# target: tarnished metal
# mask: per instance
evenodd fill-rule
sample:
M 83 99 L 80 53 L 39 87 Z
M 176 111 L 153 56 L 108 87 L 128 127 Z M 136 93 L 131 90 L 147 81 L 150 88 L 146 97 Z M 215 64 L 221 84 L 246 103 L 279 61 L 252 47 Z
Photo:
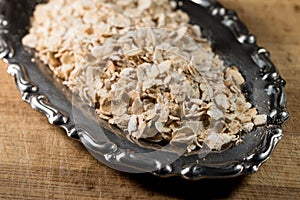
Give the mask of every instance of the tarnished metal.
M 72 104 L 72 100 L 67 96 L 71 93 L 64 87 L 60 81 L 54 79 L 50 72 L 39 62 L 32 62 L 33 52 L 25 48 L 20 42 L 26 28 L 29 24 L 29 19 L 36 3 L 40 3 L 41 1 L 0 0 L 0 58 L 6 59 L 9 63 L 8 72 L 14 76 L 16 84 L 22 96 L 23 100 L 29 103 L 36 110 L 43 113 L 47 116 L 49 123 L 63 128 L 69 137 L 79 140 L 96 158 L 104 163 L 148 172 L 150 168 L 154 175 L 166 177 L 175 175 L 191 180 L 196 180 L 204 178 L 216 178 L 233 177 L 253 173 L 270 157 L 275 147 L 283 135 L 282 130 L 283 123 L 288 119 L 289 115 L 286 109 L 286 96 L 284 90 L 285 82 L 271 61 L 268 51 L 256 45 L 256 39 L 239 19 L 235 12 L 227 9 L 217 2 L 212 0 L 193 0 L 171 1 L 177 5 L 177 9 L 181 9 L 189 14 L 191 18 L 191 23 L 201 26 L 206 37 L 211 41 L 213 49 L 228 65 L 233 64 L 239 67 L 246 80 L 244 91 L 249 101 L 265 113 L 268 113 L 268 124 L 255 130 L 244 138 L 244 142 L 223 152 L 211 152 L 204 159 L 197 155 L 183 155 L 173 163 L 167 164 L 155 159 L 150 159 L 142 156 L 146 150 L 122 138 L 113 134 L 113 130 L 105 129 L 104 134 L 110 137 L 110 140 L 101 140 L 101 135 L 94 130 L 90 129 L 94 124 L 87 113 L 88 108 L 78 108 Z M 18 23 L 11 19 L 19 19 Z M 15 6 L 20 3 L 23 6 Z M 29 9 L 24 12 L 23 8 Z M 17 17 L 22 14 L 22 18 Z

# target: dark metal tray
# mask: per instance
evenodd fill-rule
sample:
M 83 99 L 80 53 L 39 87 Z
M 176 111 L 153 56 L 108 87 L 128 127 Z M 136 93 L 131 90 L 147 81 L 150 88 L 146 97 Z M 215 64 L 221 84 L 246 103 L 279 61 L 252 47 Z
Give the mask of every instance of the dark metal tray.
M 34 52 L 22 46 L 21 39 L 29 29 L 29 21 L 36 4 L 42 2 L 37 0 L 0 0 L 0 57 L 9 63 L 8 72 L 15 77 L 15 81 L 23 100 L 27 102 L 36 110 L 43 113 L 47 116 L 49 123 L 64 129 L 69 137 L 80 141 L 90 152 L 95 158 L 107 165 L 116 169 L 129 172 L 151 172 L 156 175 L 165 177 L 175 175 L 192 180 L 204 178 L 214 178 L 231 177 L 253 173 L 269 158 L 276 145 L 283 136 L 282 129 L 283 124 L 289 116 L 286 110 L 286 98 L 284 90 L 285 82 L 281 77 L 270 59 L 268 51 L 256 45 L 256 39 L 239 19 L 234 11 L 225 9 L 222 5 L 214 1 L 204 0 L 190 0 L 176 1 L 178 8 L 188 13 L 191 19 L 190 23 L 199 25 L 203 31 L 205 37 L 211 42 L 213 49 L 228 66 L 233 65 L 238 66 L 246 81 L 243 91 L 250 102 L 262 113 L 268 115 L 268 121 L 267 125 L 257 128 L 245 137 L 243 143 L 222 152 L 211 152 L 203 158 L 196 155 L 185 155 L 179 156 L 170 152 L 160 151 L 153 151 L 139 146 L 129 141 L 124 137 L 112 133 L 108 128 L 99 130 L 100 126 L 94 115 L 93 109 L 76 103 L 80 102 L 59 80 L 54 78 L 50 70 L 39 61 L 34 59 Z

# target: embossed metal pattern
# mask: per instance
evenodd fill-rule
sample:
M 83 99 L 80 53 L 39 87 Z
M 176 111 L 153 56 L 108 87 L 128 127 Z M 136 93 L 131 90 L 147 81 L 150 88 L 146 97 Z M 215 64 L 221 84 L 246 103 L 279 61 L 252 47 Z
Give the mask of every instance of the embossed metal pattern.
M 141 172 L 150 169 L 155 169 L 153 174 L 164 177 L 177 175 L 190 180 L 196 180 L 204 178 L 212 178 L 233 177 L 256 172 L 259 168 L 271 155 L 275 147 L 283 135 L 282 130 L 283 123 L 288 119 L 289 115 L 286 110 L 286 98 L 284 90 L 285 82 L 281 77 L 270 59 L 270 55 L 268 51 L 256 45 L 256 39 L 239 19 L 235 12 L 224 8 L 221 4 L 212 0 L 190 0 L 174 1 L 179 9 L 186 11 L 191 17 L 191 23 L 199 23 L 197 16 L 199 12 L 208 12 L 202 15 L 216 24 L 215 26 L 225 26 L 229 30 L 231 35 L 237 43 L 235 45 L 247 49 L 250 53 L 244 54 L 245 59 L 250 58 L 254 64 L 255 69 L 251 68 L 239 69 L 251 80 L 258 80 L 257 84 L 261 87 L 259 91 L 255 91 L 250 83 L 245 90 L 249 95 L 250 99 L 259 93 L 266 97 L 263 101 L 268 101 L 260 106 L 257 99 L 252 99 L 259 107 L 268 104 L 268 108 L 262 107 L 268 114 L 268 126 L 249 136 L 250 139 L 257 140 L 257 135 L 259 135 L 259 140 L 253 149 L 251 143 L 246 147 L 252 150 L 241 157 L 236 156 L 242 149 L 233 149 L 227 154 L 222 155 L 214 154 L 207 158 L 207 161 L 199 159 L 195 156 L 183 156 L 171 164 L 167 165 L 160 161 L 154 159 L 150 160 L 140 156 L 141 149 L 128 143 L 119 142 L 117 137 L 114 142 L 99 142 L 92 131 L 85 130 L 84 128 L 76 128 L 74 118 L 72 114 L 70 103 L 66 102 L 64 106 L 58 104 L 59 100 L 54 99 L 50 93 L 45 92 L 45 87 L 49 87 L 55 91 L 60 91 L 48 82 L 40 82 L 35 73 L 29 66 L 37 64 L 31 62 L 29 56 L 24 52 L 24 48 L 20 43 L 20 39 L 23 34 L 18 35 L 19 40 L 9 34 L 12 27 L 16 29 L 7 18 L 6 7 L 20 2 L 13 0 L 8 1 L 0 0 L 0 58 L 5 59 L 9 62 L 8 73 L 14 76 L 17 87 L 21 94 L 23 100 L 31 105 L 33 109 L 39 111 L 47 116 L 49 123 L 63 128 L 69 137 L 79 140 L 96 158 L 104 163 L 112 163 L 116 165 L 125 166 L 129 168 L 138 168 Z M 210 32 L 209 28 L 215 25 L 208 23 L 203 26 L 208 27 L 206 31 L 207 38 L 211 39 L 213 48 L 221 54 L 224 54 L 223 59 L 230 64 L 234 59 L 228 57 L 233 56 L 223 52 L 229 51 L 221 45 L 218 46 L 217 38 L 214 38 L 214 33 Z M 42 1 L 24 1 L 23 4 L 27 4 L 33 8 L 35 3 L 39 3 Z M 253 70 L 258 75 L 253 78 L 252 71 Z M 15 54 L 13 49 L 11 44 L 15 45 Z M 120 147 L 124 144 L 128 149 Z M 107 133 L 112 133 L 108 129 Z M 234 155 L 232 159 L 229 155 Z M 228 39 L 231 43 L 235 42 Z
M 2 59 L 6 57 L 10 52 L 10 48 L 9 48 L 7 43 L 5 39 L 5 35 L 8 33 L 7 26 L 8 23 L 5 17 L 2 13 L 4 13 L 4 9 L 3 11 L 4 7 L 5 9 L 4 4 L 5 2 L 2 0 L 0 0 L 0 58 Z

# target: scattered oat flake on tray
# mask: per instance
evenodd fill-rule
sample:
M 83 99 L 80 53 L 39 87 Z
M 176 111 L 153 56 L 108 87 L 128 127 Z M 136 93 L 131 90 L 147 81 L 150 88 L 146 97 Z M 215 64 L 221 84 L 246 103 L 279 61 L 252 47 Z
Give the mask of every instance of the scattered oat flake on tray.
M 267 115 L 258 115 L 257 109 L 247 101 L 241 90 L 245 80 L 236 66 L 225 67 L 223 62 L 212 52 L 209 42 L 201 37 L 201 31 L 199 27 L 188 23 L 190 18 L 182 11 L 173 9 L 168 0 L 148 1 L 144 0 L 126 0 L 122 1 L 110 0 L 51 0 L 47 3 L 37 5 L 34 14 L 30 31 L 22 40 L 25 45 L 35 49 L 39 59 L 50 67 L 56 77 L 61 78 L 72 91 L 80 96 L 83 101 L 96 108 L 96 115 L 123 130 L 126 135 L 137 141 L 142 140 L 157 143 L 167 141 L 172 145 L 178 143 L 186 144 L 188 152 L 192 152 L 205 146 L 212 150 L 222 150 L 225 144 L 241 142 L 241 136 L 245 133 L 251 132 L 255 126 L 265 125 L 267 119 Z

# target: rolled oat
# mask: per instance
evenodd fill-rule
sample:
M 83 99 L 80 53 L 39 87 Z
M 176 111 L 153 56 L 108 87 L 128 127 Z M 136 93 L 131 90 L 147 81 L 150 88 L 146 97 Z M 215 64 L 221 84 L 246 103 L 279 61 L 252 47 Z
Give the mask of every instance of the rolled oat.
M 255 126 L 266 124 L 267 115 L 258 115 L 256 109 L 246 99 L 241 90 L 241 86 L 246 81 L 236 67 L 226 67 L 217 55 L 213 53 L 208 42 L 201 37 L 201 31 L 198 26 L 190 25 L 188 15 L 179 10 L 174 10 L 168 0 L 121 0 L 51 0 L 46 4 L 37 5 L 29 34 L 22 39 L 24 44 L 35 49 L 40 60 L 47 64 L 56 76 L 61 78 L 72 91 L 80 96 L 83 101 L 96 108 L 96 112 L 99 117 L 120 128 L 130 137 L 136 140 L 143 139 L 152 142 L 168 141 L 172 145 L 179 142 L 187 145 L 187 151 L 194 151 L 205 146 L 212 150 L 221 150 L 224 145 L 233 142 L 240 142 L 243 132 L 251 132 Z

